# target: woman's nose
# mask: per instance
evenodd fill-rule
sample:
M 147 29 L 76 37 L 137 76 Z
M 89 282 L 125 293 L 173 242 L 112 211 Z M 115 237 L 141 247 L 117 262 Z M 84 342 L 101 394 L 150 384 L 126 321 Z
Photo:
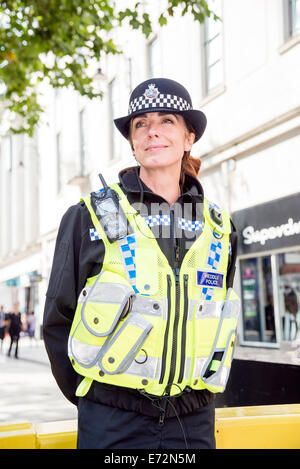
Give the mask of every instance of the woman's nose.
M 158 124 L 154 122 L 150 122 L 148 126 L 148 135 L 151 136 L 158 136 Z

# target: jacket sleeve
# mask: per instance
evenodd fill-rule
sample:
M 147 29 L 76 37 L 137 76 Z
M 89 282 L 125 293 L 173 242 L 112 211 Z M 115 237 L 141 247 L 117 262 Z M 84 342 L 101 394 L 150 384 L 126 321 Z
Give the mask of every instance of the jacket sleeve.
M 43 336 L 46 349 L 50 362 L 53 375 L 59 387 L 66 398 L 76 405 L 77 401 L 75 393 L 79 381 L 78 376 L 71 365 L 68 355 L 68 338 L 77 304 L 77 299 L 88 278 L 99 273 L 102 267 L 104 255 L 104 244 L 102 240 L 90 241 L 89 228 L 93 227 L 90 215 L 83 202 L 69 208 L 63 217 L 59 226 L 50 278 L 46 295 L 43 324 Z
M 237 251 L 237 247 L 238 239 L 236 229 L 232 221 L 231 222 L 231 226 L 230 243 L 231 251 L 229 257 L 228 269 L 227 271 L 226 284 L 227 288 L 231 288 L 233 285 L 235 275 L 236 267 Z

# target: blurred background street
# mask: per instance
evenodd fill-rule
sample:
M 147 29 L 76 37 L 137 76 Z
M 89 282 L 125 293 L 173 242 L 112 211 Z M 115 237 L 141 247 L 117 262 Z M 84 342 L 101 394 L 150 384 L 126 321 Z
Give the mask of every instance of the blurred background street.
M 61 393 L 52 375 L 50 366 L 43 341 L 39 340 L 31 342 L 28 337 L 22 337 L 19 342 L 19 359 L 15 359 L 14 356 L 8 357 L 7 352 L 10 340 L 6 337 L 0 356 L 0 366 L 1 370 L 0 379 L 0 423 L 17 422 L 28 422 L 35 423 L 52 421 L 76 419 L 77 415 L 76 407 L 69 402 Z
M 241 300 L 235 352 L 227 396 L 221 396 L 224 406 L 261 405 L 299 403 L 300 367 L 300 194 L 299 173 L 300 135 L 300 0 L 208 0 L 207 5 L 194 15 L 189 7 L 207 2 L 146 0 L 137 3 L 133 0 L 110 2 L 73 2 L 65 0 L 47 2 L 21 1 L 0 3 L 0 339 L 8 330 L 12 318 L 20 317 L 23 335 L 19 343 L 19 359 L 7 356 L 10 340 L 7 334 L 0 352 L 0 423 L 29 421 L 35 423 L 77 418 L 76 408 L 62 395 L 53 377 L 42 338 L 43 313 L 59 226 L 65 212 L 89 193 L 100 190 L 99 171 L 109 184 L 117 181 L 120 170 L 136 164 L 131 147 L 113 124 L 113 120 L 127 113 L 129 93 L 144 80 L 157 77 L 174 79 L 190 90 L 194 109 L 201 109 L 207 117 L 207 128 L 202 138 L 193 146 L 192 155 L 202 160 L 199 178 L 206 198 L 229 211 L 239 239 L 234 288 Z M 123 7 L 120 24 L 115 21 Z M 47 36 L 41 42 L 41 30 Z M 148 14 L 152 24 L 144 21 Z M 30 334 L 37 339 L 30 342 Z

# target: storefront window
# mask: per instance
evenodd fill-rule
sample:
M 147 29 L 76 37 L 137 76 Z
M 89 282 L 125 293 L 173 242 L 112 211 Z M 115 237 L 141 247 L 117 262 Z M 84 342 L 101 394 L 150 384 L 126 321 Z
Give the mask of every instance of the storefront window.
M 243 313 L 244 342 L 261 342 L 266 343 L 277 342 L 276 338 L 274 312 L 273 289 L 271 267 L 271 256 L 265 256 L 241 260 L 241 285 Z
M 300 251 L 292 252 L 278 254 L 279 284 L 279 299 L 280 319 L 282 340 L 292 341 L 300 338 L 300 332 L 299 327 L 300 317 Z

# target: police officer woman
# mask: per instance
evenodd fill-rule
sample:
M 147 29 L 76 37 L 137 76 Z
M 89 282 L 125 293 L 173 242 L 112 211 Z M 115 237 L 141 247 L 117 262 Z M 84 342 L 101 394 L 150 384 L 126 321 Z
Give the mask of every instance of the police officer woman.
M 193 110 L 190 95 L 182 85 L 172 80 L 153 78 L 138 85 L 130 96 L 128 115 L 115 120 L 115 125 L 130 144 L 138 164 L 119 173 L 119 182 L 89 195 L 66 212 L 60 224 L 44 312 L 44 337 L 54 376 L 64 395 L 78 407 L 78 448 L 131 449 L 215 448 L 214 423 L 214 396 L 225 389 L 231 364 L 239 305 L 239 301 L 232 289 L 236 254 L 236 234 L 226 211 L 207 201 L 197 177 L 201 161 L 190 156 L 191 147 L 202 135 L 206 126 L 206 117 L 201 111 Z

